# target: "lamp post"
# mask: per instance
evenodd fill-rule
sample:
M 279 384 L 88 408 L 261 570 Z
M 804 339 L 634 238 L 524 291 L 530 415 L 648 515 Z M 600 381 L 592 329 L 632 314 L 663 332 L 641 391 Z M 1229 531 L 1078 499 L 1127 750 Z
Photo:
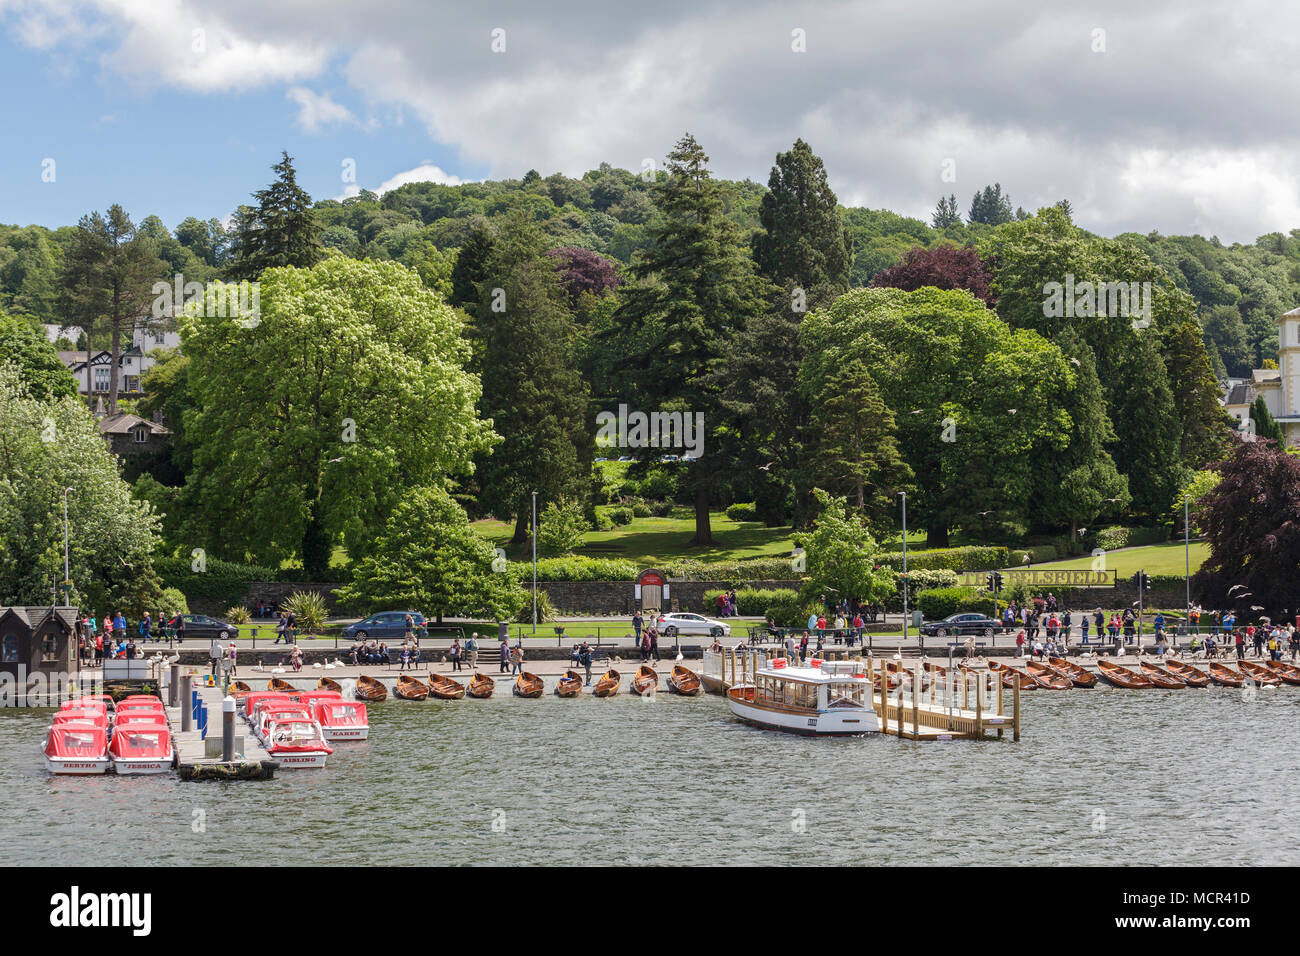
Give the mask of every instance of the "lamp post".
M 1190 542 L 1189 519 L 1189 496 L 1184 493 L 1184 526 L 1185 548 L 1185 598 L 1186 602 L 1185 613 L 1185 626 L 1190 625 Z
M 903 630 L 902 635 L 904 642 L 908 636 L 908 598 L 907 591 L 908 587 L 907 574 L 906 505 L 906 492 L 900 492 L 902 503 L 902 543 L 903 565 Z
M 536 538 L 537 528 L 537 511 L 536 507 L 537 491 L 531 492 L 532 504 L 532 602 L 533 606 L 532 617 L 532 634 L 536 636 L 537 620 L 537 542 Z

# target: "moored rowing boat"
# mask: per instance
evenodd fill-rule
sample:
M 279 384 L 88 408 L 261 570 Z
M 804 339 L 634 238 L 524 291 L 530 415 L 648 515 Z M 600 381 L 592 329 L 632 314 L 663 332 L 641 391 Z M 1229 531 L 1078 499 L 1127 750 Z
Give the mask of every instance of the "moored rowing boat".
M 459 682 L 446 676 L 429 673 L 427 679 L 432 695 L 438 699 L 453 700 L 462 699 L 466 693 L 466 687 Z
M 536 675 L 529 672 L 521 672 L 516 679 L 512 689 L 514 696 L 524 698 L 533 699 L 540 698 L 544 689 L 544 681 Z
M 700 678 L 691 670 L 679 664 L 674 664 L 668 679 L 669 688 L 680 695 L 691 696 L 700 694 L 702 690 Z
M 1047 660 L 1057 670 L 1069 678 L 1075 688 L 1094 688 L 1097 683 L 1097 675 L 1079 665 L 1064 658 L 1051 657 Z
M 1142 673 L 1106 660 L 1098 660 L 1098 666 L 1101 678 L 1114 686 L 1129 689 L 1149 689 L 1155 686 L 1148 676 Z
M 329 677 L 321 676 L 318 681 L 317 689 L 322 690 L 329 690 L 336 691 L 341 693 L 342 688 L 339 682 Z
M 639 696 L 645 696 L 656 691 L 658 686 L 658 678 L 657 671 L 645 664 L 641 664 L 631 680 L 631 690 Z
M 387 689 L 378 679 L 365 675 L 359 675 L 354 692 L 357 698 L 369 702 L 381 702 L 387 699 Z
M 593 695 L 597 697 L 611 697 L 618 693 L 621 676 L 618 671 L 611 668 L 599 679 L 593 688 Z
M 1213 682 L 1222 686 L 1235 687 L 1242 687 L 1244 683 L 1244 676 L 1223 664 L 1212 661 L 1208 663 L 1208 676 Z
M 557 684 L 554 692 L 556 696 L 563 698 L 571 698 L 579 695 L 583 685 L 583 677 L 574 670 L 567 670 Z
M 1045 663 L 1032 661 L 1026 664 L 1026 669 L 1041 685 L 1054 690 L 1067 690 L 1073 688 L 1073 681 L 1069 676 Z
M 467 693 L 470 697 L 482 699 L 491 698 L 495 688 L 495 680 L 484 674 L 475 672 L 467 687 Z
M 1188 686 L 1200 688 L 1207 687 L 1210 682 L 1210 677 L 1204 672 L 1184 662 L 1169 660 L 1164 663 L 1169 671 L 1184 681 Z
M 1156 687 L 1166 689 L 1186 689 L 1187 683 L 1172 673 L 1157 665 L 1146 661 L 1140 661 L 1140 670 Z
M 1271 687 L 1279 686 L 1282 677 L 1269 668 L 1255 662 L 1243 660 L 1238 660 L 1238 668 L 1240 672 L 1260 686 Z
M 429 693 L 429 687 L 417 678 L 406 674 L 398 675 L 394 688 L 394 695 L 402 699 L 412 701 L 422 701 L 426 699 Z
M 1293 685 L 1300 685 L 1300 667 L 1278 660 L 1269 660 L 1268 666 L 1283 682 Z
M 273 677 L 268 684 L 268 690 L 275 691 L 284 691 L 291 692 L 297 690 L 287 681 Z

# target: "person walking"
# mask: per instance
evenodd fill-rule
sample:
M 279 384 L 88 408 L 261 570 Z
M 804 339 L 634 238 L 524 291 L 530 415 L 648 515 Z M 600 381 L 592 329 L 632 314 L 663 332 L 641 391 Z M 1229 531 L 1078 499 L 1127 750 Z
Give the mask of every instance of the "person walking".
M 1015 640 L 1016 648 L 1016 657 L 1020 659 L 1023 655 L 1026 642 L 1026 633 L 1023 629 L 1018 632 Z
M 296 646 L 296 613 L 291 609 L 287 613 L 285 633 L 286 637 L 286 642 Z
M 650 642 L 650 651 L 656 663 L 661 662 L 658 639 L 658 630 L 652 626 L 647 631 Z
M 408 613 L 404 618 L 404 640 L 409 646 L 414 640 L 414 621 L 412 615 Z
M 522 667 L 524 655 L 520 638 L 512 650 L 511 655 L 511 677 L 522 673 Z
M 217 674 L 219 663 L 223 655 L 223 649 L 218 639 L 214 638 L 211 643 L 209 651 L 210 665 L 210 671 L 214 678 Z
M 589 642 L 583 641 L 579 654 L 579 662 L 585 671 L 585 685 L 590 686 L 592 678 L 592 654 Z
M 1263 649 L 1266 637 L 1265 628 L 1256 628 L 1252 638 L 1254 652 L 1254 656 L 1259 659 L 1263 654 Z
M 1245 634 L 1239 630 L 1235 632 L 1235 647 L 1238 660 L 1244 660 L 1245 656 L 1246 639 Z
M 281 640 L 287 637 L 287 616 L 285 612 L 281 611 L 275 628 L 276 638 L 273 643 L 277 645 L 281 643 Z
M 645 663 L 649 660 L 651 647 L 650 635 L 646 633 L 641 636 L 639 643 L 640 655 L 641 662 Z
M 465 647 L 468 659 L 469 670 L 472 672 L 476 670 L 478 662 L 478 636 L 477 632 L 473 632 Z
M 144 614 L 140 623 L 140 632 L 143 643 L 149 643 L 152 639 L 153 635 L 152 630 L 152 619 L 150 614 L 147 610 Z
M 234 641 L 230 641 L 227 652 L 230 663 L 230 676 L 237 676 L 237 647 Z
M 639 644 L 644 623 L 644 619 L 640 610 L 636 610 L 632 618 L 632 624 L 637 642 Z
M 112 624 L 115 642 L 124 642 L 126 634 L 126 619 L 119 610 L 113 619 Z
M 499 649 L 499 673 L 507 673 L 510 669 L 510 660 L 511 654 L 507 639 L 504 635 L 500 640 Z
M 449 656 L 452 666 L 452 671 L 457 671 L 461 670 L 461 659 L 462 649 L 458 638 L 454 638 L 451 646 L 449 650 Z

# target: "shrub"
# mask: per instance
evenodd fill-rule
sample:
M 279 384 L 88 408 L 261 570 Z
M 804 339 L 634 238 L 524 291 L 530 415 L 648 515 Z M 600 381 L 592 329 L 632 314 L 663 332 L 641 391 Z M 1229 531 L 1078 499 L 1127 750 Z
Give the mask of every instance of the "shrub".
M 676 497 L 678 493 L 680 468 L 659 466 L 652 468 L 645 477 L 636 483 L 636 494 L 648 499 L 657 499 L 670 500 Z
M 224 616 L 226 621 L 237 626 L 247 624 L 251 621 L 251 616 L 249 610 L 242 604 L 236 604 L 228 608 Z
M 537 620 L 539 624 L 555 620 L 557 615 L 546 591 L 540 588 L 537 591 Z M 531 593 L 526 603 L 515 615 L 515 622 L 520 623 L 526 623 L 531 624 L 533 619 L 533 603 Z
M 967 571 L 990 570 L 1011 566 L 1008 562 L 1008 549 L 1000 546 L 969 546 L 965 547 L 913 551 L 909 549 L 907 557 L 908 570 L 948 570 L 956 572 Z M 901 572 L 903 564 L 902 551 L 878 554 L 877 560 L 880 565 Z
M 771 620 L 777 627 L 794 628 L 803 627 L 806 623 L 809 615 L 812 611 L 812 604 L 808 602 L 801 602 L 796 592 L 787 597 L 783 597 L 773 602 L 763 611 L 764 619 Z
M 651 517 L 653 513 L 650 504 L 641 500 L 633 502 L 632 509 L 634 517 L 641 518 Z
M 581 503 L 570 499 L 563 499 L 548 503 L 541 517 L 537 532 L 539 549 L 545 555 L 569 555 L 580 546 L 583 536 L 592 529 Z
M 669 517 L 672 513 L 674 507 L 672 502 L 667 500 L 658 500 L 650 503 L 650 508 L 651 512 L 654 517 Z
M 594 558 L 578 556 L 539 559 L 537 563 L 538 581 L 616 581 L 634 579 L 641 569 L 636 563 L 623 559 Z M 531 581 L 532 573 L 531 561 L 517 561 L 507 565 L 507 573 L 514 582 Z
M 284 603 L 284 610 L 294 613 L 296 625 L 300 632 L 305 634 L 318 632 L 324 625 L 327 615 L 327 607 L 323 596 L 318 591 L 297 591 L 290 594 Z
M 699 581 L 735 581 L 739 583 L 764 580 L 792 580 L 796 577 L 790 557 L 749 559 L 738 561 L 715 561 L 709 562 L 690 559 L 683 559 L 668 563 L 664 569 L 670 576 Z
M 1102 528 L 1094 537 L 1095 547 L 1110 551 L 1122 548 L 1162 543 L 1168 539 L 1167 527 L 1140 527 L 1130 528 L 1119 526 Z
M 757 504 L 749 501 L 745 503 L 736 503 L 731 505 L 726 508 L 725 513 L 728 518 L 739 522 L 758 521 Z
M 763 616 L 771 606 L 797 599 L 798 592 L 793 589 L 763 589 L 741 588 L 736 590 L 737 613 L 744 616 Z M 717 608 L 716 599 L 723 592 L 719 590 L 709 590 L 704 593 L 704 613 L 711 613 Z
M 908 583 L 907 594 L 909 611 L 917 606 L 920 593 L 927 590 L 956 587 L 959 575 L 954 571 L 942 569 L 928 570 L 930 569 L 912 570 L 909 559 Z M 903 595 L 900 580 L 895 579 L 895 592 L 883 602 L 885 610 L 894 613 L 901 612 L 903 607 Z
M 247 591 L 251 581 L 277 581 L 279 570 L 273 568 L 207 558 L 203 571 L 194 571 L 191 557 L 155 557 L 153 564 L 165 588 L 174 589 L 188 597 L 231 603 L 239 601 Z
M 172 615 L 189 613 L 189 607 L 185 595 L 179 590 L 173 587 L 167 587 L 162 590 L 158 600 L 160 620 L 167 620 Z
M 606 514 L 615 526 L 623 526 L 628 525 L 633 521 L 634 513 L 632 507 L 622 506 L 607 509 Z
M 1056 560 L 1058 556 L 1056 548 L 1051 545 L 1041 545 L 1025 548 L 1018 548 L 1011 550 L 1008 556 L 1008 562 L 1001 566 L 1011 568 L 1024 567 L 1026 563 L 1037 564 Z M 1029 562 L 1025 562 L 1025 555 L 1029 556 Z

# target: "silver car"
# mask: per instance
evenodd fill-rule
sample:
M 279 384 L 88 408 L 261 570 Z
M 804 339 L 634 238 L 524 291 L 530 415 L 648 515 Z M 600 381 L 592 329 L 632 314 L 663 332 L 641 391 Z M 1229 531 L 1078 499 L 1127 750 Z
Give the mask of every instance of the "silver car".
M 660 615 L 656 621 L 656 626 L 661 634 L 671 638 L 679 635 L 702 635 L 718 637 L 726 637 L 730 635 L 730 625 L 724 622 L 690 613 L 669 613 Z

